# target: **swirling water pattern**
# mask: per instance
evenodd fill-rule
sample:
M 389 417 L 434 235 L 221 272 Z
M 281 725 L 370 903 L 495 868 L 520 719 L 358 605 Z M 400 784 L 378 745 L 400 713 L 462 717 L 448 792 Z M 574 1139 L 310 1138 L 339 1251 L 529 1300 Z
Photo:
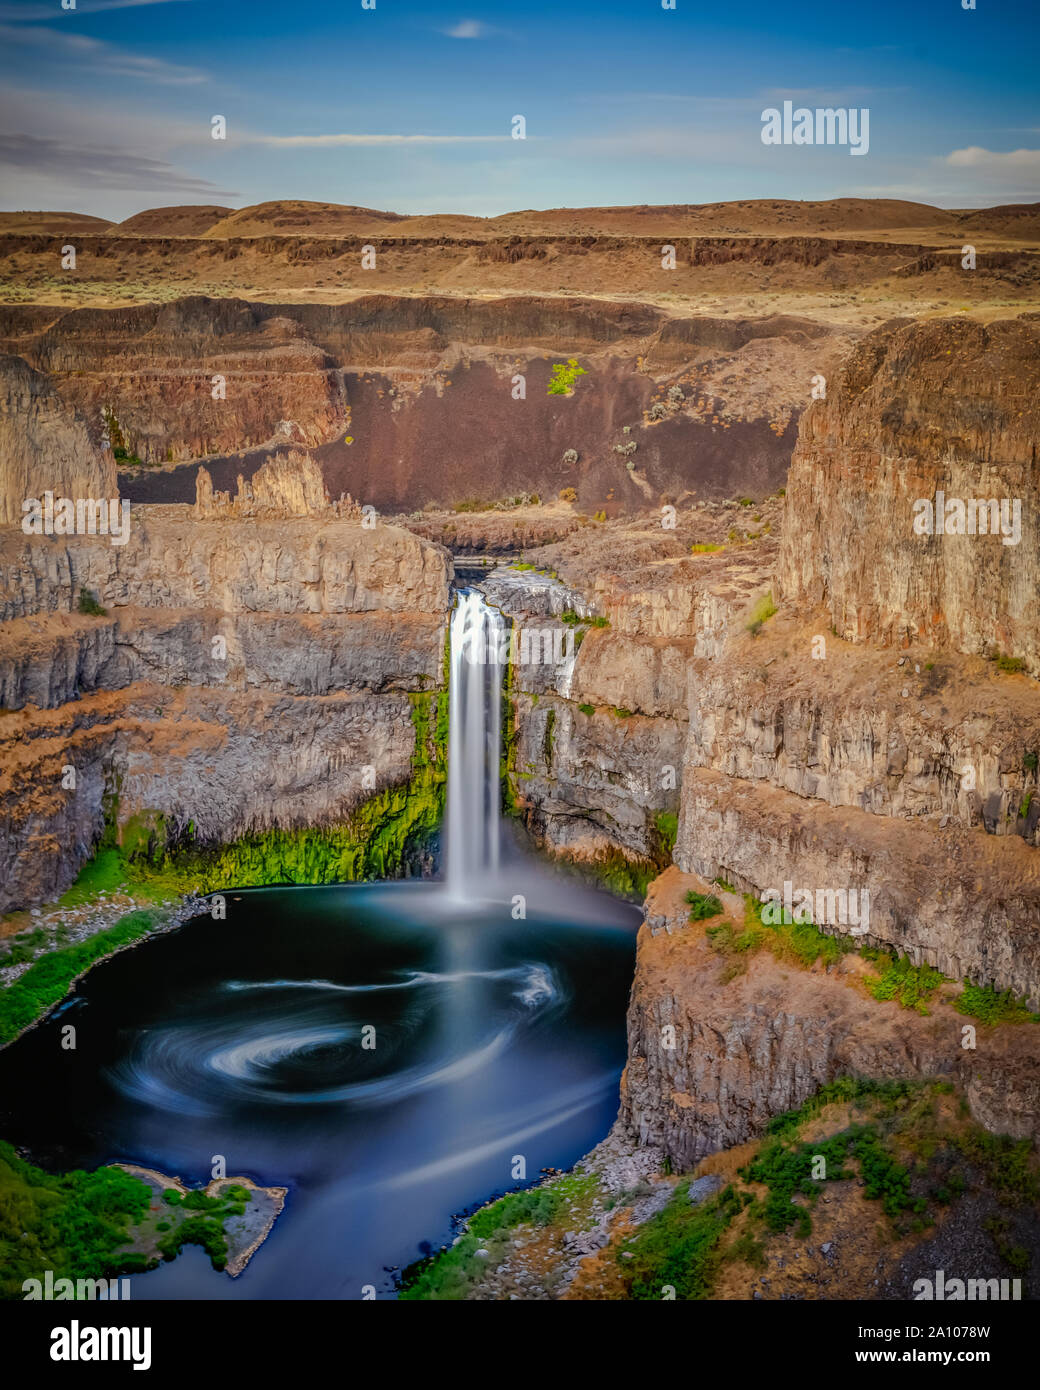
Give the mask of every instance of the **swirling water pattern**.
M 275 1229 L 238 1279 L 216 1273 L 196 1248 L 132 1282 L 134 1298 L 360 1298 L 366 1284 L 392 1298 L 391 1266 L 401 1266 L 453 1236 L 452 1215 L 515 1185 L 518 1158 L 531 1182 L 543 1167 L 568 1165 L 604 1136 L 616 1112 L 618 1079 L 624 1058 L 624 1016 L 634 951 L 635 913 L 603 895 L 552 890 L 562 906 L 554 915 L 545 902 L 524 921 L 511 921 L 508 903 L 488 903 L 466 918 L 445 910 L 431 884 L 379 884 L 337 888 L 255 890 L 232 896 L 226 923 L 202 918 L 95 967 L 71 999 L 78 1039 L 76 1051 L 63 1051 L 56 1016 L 0 1054 L 0 1132 L 55 1169 L 121 1160 L 139 1162 L 201 1185 L 221 1154 L 229 1171 L 290 1190 Z

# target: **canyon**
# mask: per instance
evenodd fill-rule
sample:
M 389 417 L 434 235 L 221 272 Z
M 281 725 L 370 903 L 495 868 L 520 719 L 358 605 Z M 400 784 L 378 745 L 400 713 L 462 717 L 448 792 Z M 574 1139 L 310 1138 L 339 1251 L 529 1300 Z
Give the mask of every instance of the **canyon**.
M 470 582 L 520 630 L 547 634 L 552 660 L 518 661 L 504 673 L 503 802 L 532 845 L 561 865 L 643 904 L 614 1151 L 685 1175 L 765 1136 L 772 1121 L 844 1078 L 951 1085 L 982 1129 L 1020 1141 L 1037 1139 L 1040 985 L 1040 301 L 1034 208 L 955 213 L 863 201 L 835 228 L 828 205 L 604 210 L 593 236 L 577 214 L 482 228 L 375 221 L 365 209 L 181 210 L 180 231 L 156 210 L 135 227 L 82 230 L 81 283 L 66 306 L 48 277 L 58 231 L 0 228 L 0 269 L 24 290 L 0 308 L 0 910 L 8 937 L 66 892 L 104 844 L 144 863 L 197 862 L 199 890 L 258 882 L 321 882 L 342 876 L 337 837 L 379 837 L 378 874 L 430 874 L 445 789 L 446 630 L 456 589 Z M 752 904 L 787 881 L 870 892 L 870 927 L 840 958 L 793 959 L 759 940 Z M 129 539 L 25 535 L 21 502 L 40 493 L 130 499 Z M 938 495 L 1018 501 L 1021 536 L 915 533 L 914 502 Z M 946 977 L 920 1009 L 875 992 L 888 962 Z M 389 236 L 374 280 L 352 271 L 356 239 Z M 548 393 L 552 364 L 572 358 L 586 370 L 566 396 Z M 659 239 L 670 225 L 682 268 L 663 290 Z M 972 234 L 983 249 L 969 277 L 951 242 Z M 1004 1003 L 991 1017 L 960 1009 L 979 993 Z M 689 897 L 719 901 L 713 917 L 692 920 Z M 116 284 L 116 265 L 155 296 Z M 753 949 L 722 947 L 753 927 Z

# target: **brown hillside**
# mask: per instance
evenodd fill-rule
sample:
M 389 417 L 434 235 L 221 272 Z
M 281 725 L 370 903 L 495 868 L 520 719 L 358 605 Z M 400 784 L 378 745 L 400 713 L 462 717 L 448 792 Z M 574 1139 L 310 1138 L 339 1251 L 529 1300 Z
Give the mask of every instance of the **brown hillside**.
M 17 211 L 13 212 L 0 212 L 0 235 L 11 234 L 40 234 L 60 236 L 72 233 L 103 233 L 115 225 L 107 220 L 76 212 Z
M 346 236 L 362 234 L 371 229 L 385 229 L 388 224 L 400 224 L 408 221 L 402 214 L 331 203 L 290 200 L 275 200 L 247 207 L 231 213 L 209 228 L 204 235 L 210 238 L 247 237 L 277 235 Z
M 217 205 L 183 205 L 148 209 L 134 215 L 118 225 L 114 230 L 121 235 L 198 237 L 203 235 L 218 222 L 232 213 L 233 209 Z

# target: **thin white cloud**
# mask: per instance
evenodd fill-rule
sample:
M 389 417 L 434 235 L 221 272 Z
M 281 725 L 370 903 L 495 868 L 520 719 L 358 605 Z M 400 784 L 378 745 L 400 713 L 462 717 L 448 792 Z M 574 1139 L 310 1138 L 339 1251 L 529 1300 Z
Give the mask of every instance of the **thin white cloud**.
M 129 53 L 109 43 L 81 34 L 42 26 L 0 24 L 0 44 L 44 49 L 60 63 L 71 64 L 104 76 L 137 78 L 163 84 L 192 85 L 207 81 L 206 74 L 198 70 L 172 64 L 156 58 Z
M 1040 150 L 1023 149 L 1002 153 L 991 151 L 983 147 L 973 146 L 952 151 L 945 159 L 946 164 L 955 168 L 966 168 L 982 172 L 988 176 L 1006 178 L 1009 174 L 1016 177 L 1031 176 L 1036 178 L 1040 191 Z
M 454 25 L 441 31 L 445 36 L 458 39 L 478 39 L 488 37 L 495 32 L 491 27 L 478 20 L 463 20 Z

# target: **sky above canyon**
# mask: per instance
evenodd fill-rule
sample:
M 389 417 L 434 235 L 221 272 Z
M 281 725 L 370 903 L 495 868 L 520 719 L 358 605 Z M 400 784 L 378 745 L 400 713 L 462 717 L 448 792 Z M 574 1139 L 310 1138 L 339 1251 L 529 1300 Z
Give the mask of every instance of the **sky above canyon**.
M 488 216 L 523 208 L 704 202 L 752 198 L 895 197 L 960 208 L 1040 200 L 1040 119 L 1035 57 L 1040 48 L 1040 8 L 1034 0 L 979 0 L 971 11 L 958 0 L 887 0 L 857 5 L 739 0 L 720 6 L 687 0 L 666 11 L 658 0 L 445 5 L 411 0 L 377 0 L 373 11 L 356 0 L 81 0 L 69 11 L 58 0 L 0 0 L 0 208 L 74 210 L 119 220 L 149 206 L 206 202 L 238 207 L 274 198 L 310 199 L 414 213 L 455 212 Z M 762 144 L 762 111 L 787 99 L 797 106 L 869 109 L 869 152 L 859 157 L 842 146 Z M 227 118 L 227 139 L 210 136 L 216 114 Z M 511 138 L 516 115 L 526 119 L 526 140 Z

